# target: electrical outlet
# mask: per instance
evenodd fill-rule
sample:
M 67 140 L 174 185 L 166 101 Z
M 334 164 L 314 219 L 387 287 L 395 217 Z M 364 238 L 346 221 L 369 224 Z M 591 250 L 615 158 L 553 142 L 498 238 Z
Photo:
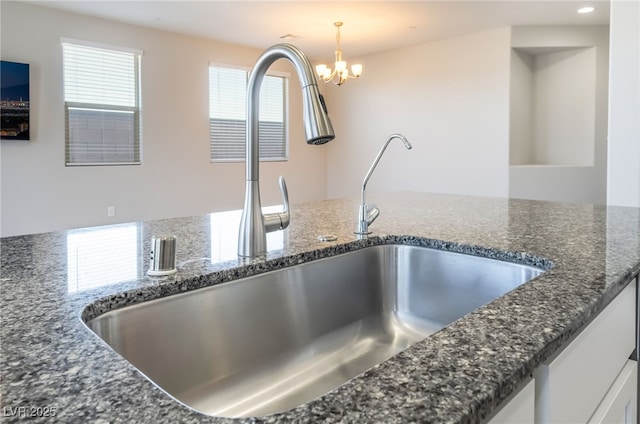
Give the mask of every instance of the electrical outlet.
M 115 217 L 115 206 L 108 206 L 107 209 L 107 216 L 110 217 Z

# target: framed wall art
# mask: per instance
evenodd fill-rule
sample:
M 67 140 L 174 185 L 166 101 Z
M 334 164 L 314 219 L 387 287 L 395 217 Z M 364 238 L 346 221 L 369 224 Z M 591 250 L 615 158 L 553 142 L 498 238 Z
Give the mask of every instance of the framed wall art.
M 29 97 L 30 93 L 29 80 L 29 64 L 6 61 L 0 61 L 0 139 L 25 140 L 29 140 L 30 114 L 30 102 Z

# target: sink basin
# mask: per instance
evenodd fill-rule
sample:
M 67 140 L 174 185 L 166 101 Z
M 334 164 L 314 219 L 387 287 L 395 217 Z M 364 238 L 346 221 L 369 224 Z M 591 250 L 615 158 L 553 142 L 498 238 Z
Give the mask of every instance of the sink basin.
M 261 416 L 288 410 L 317 398 L 428 336 L 468 313 L 506 293 L 544 271 L 535 267 L 428 248 L 402 245 L 379 245 L 217 285 L 113 310 L 86 322 L 88 327 L 159 387 L 184 404 L 207 415 L 230 417 Z

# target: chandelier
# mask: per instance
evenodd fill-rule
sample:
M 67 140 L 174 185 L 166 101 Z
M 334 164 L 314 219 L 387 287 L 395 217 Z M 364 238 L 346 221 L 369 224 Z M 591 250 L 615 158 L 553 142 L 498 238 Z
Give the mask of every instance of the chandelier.
M 362 73 L 362 64 L 355 64 L 351 66 L 351 74 L 349 74 L 349 70 L 347 67 L 347 62 L 342 59 L 342 51 L 340 47 L 340 27 L 344 24 L 341 22 L 335 22 L 334 24 L 337 30 L 336 41 L 335 62 L 333 70 L 322 63 L 316 66 L 316 71 L 318 75 L 325 83 L 332 82 L 340 87 L 347 79 L 354 78 L 358 78 Z

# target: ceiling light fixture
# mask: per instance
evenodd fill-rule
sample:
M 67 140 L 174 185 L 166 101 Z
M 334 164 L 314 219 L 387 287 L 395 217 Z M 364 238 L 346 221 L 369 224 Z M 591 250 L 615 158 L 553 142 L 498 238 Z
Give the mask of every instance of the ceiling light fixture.
M 318 75 L 325 83 L 332 82 L 336 85 L 341 86 L 348 78 L 358 78 L 362 73 L 362 64 L 355 64 L 351 66 L 352 74 L 349 74 L 349 70 L 347 66 L 347 62 L 342 59 L 342 51 L 340 45 L 340 27 L 344 24 L 341 22 L 335 22 L 334 25 L 337 31 L 336 40 L 335 62 L 333 70 L 324 64 L 320 64 L 316 66 L 316 71 Z
M 589 6 L 579 8 L 577 12 L 581 14 L 585 14 L 594 12 L 595 11 L 595 7 Z

